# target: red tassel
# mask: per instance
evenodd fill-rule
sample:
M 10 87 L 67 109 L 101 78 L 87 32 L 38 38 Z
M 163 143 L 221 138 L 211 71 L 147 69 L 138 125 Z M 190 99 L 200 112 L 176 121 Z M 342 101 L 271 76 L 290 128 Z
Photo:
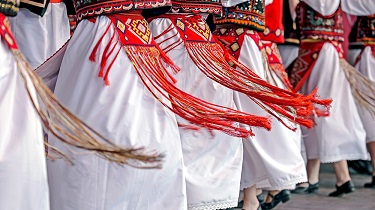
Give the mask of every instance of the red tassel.
M 269 113 L 289 128 L 294 129 L 287 125 L 283 119 L 308 127 L 313 127 L 313 121 L 308 118 L 313 110 L 312 101 L 314 95 L 305 96 L 273 86 L 262 79 L 247 67 L 242 64 L 227 52 L 222 50 L 218 44 L 211 43 L 184 42 L 190 57 L 205 75 L 217 82 L 229 88 L 243 93 L 247 95 Z M 238 67 L 239 69 L 232 68 L 228 63 L 232 63 Z M 318 101 L 318 99 L 313 100 Z
M 242 137 L 246 137 L 253 134 L 251 131 L 239 126 L 239 123 L 245 124 L 250 126 L 263 127 L 267 129 L 271 129 L 271 126 L 268 118 L 251 115 L 246 113 L 220 106 L 204 101 L 182 91 L 169 81 L 165 76 L 167 71 L 162 65 L 159 51 L 156 47 L 134 46 L 125 46 L 126 51 L 130 60 L 135 64 L 134 66 L 143 82 L 150 91 L 162 104 L 175 113 L 188 121 L 194 125 L 206 128 L 209 130 L 219 130 L 233 136 Z M 154 93 L 157 92 L 170 101 L 171 105 L 165 103 Z M 187 127 L 195 128 L 190 126 L 184 126 Z
M 174 63 L 166 54 L 160 47 L 157 43 L 155 46 L 158 50 L 160 53 L 160 55 L 163 60 L 168 66 L 172 68 L 173 72 L 176 74 L 181 70 L 178 66 L 177 67 Z
M 122 47 L 120 47 L 117 52 L 115 56 L 108 67 L 108 68 L 104 77 L 105 85 L 108 86 L 110 85 L 109 78 L 108 79 L 110 70 L 112 67 L 112 66 L 114 63 L 118 56 L 118 55 L 122 49 Z M 113 49 L 116 47 L 117 43 L 116 43 Z M 109 53 L 111 54 L 113 52 Z M 110 50 L 112 51 L 114 50 Z
M 104 72 L 107 62 L 107 61 L 114 50 L 116 46 L 119 41 L 118 39 L 116 42 L 113 47 L 109 52 L 109 49 L 113 42 L 115 35 L 115 33 L 113 33 L 113 34 L 110 39 L 110 40 L 105 49 L 103 53 L 103 54 L 100 66 L 100 70 L 98 76 L 100 77 L 104 77 Z M 106 70 L 109 71 L 109 68 Z
M 106 29 L 106 30 L 98 41 L 89 57 L 89 60 L 95 62 L 96 62 L 96 54 L 99 47 L 102 41 L 102 40 L 107 33 L 111 25 L 110 23 Z

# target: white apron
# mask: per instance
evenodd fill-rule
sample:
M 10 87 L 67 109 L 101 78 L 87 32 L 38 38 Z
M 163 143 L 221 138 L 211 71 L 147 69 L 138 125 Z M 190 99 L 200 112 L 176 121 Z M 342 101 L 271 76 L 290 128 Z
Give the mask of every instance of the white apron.
M 0 209 L 8 210 L 13 209 L 21 210 L 25 209 L 30 210 L 49 210 L 49 203 L 48 188 L 45 157 L 44 140 L 40 120 L 34 108 L 26 90 L 24 81 L 18 71 L 13 55 L 7 46 L 0 37 L 0 114 L 1 118 L 0 123 Z M 31 91 L 32 96 L 36 98 L 35 91 Z
M 305 94 L 309 93 L 318 86 L 318 95 L 322 98 L 333 98 L 330 111 L 330 117 L 325 117 L 315 118 L 316 126 L 311 129 L 303 129 L 304 141 L 308 160 L 320 158 L 321 163 L 336 162 L 342 160 L 349 160 L 366 159 L 367 155 L 365 144 L 365 132 L 357 110 L 356 104 L 352 95 L 350 87 L 345 75 L 344 71 L 340 65 L 340 58 L 334 46 L 330 43 L 325 43 L 322 48 L 311 74 L 302 87 L 301 92 Z
M 116 165 L 97 156 L 89 155 L 84 151 L 79 151 L 75 154 L 66 149 L 62 151 L 74 158 L 74 166 L 62 160 L 48 161 L 48 175 L 50 187 L 51 203 L 52 210 L 145 210 L 168 209 L 183 210 L 187 208 L 184 170 L 179 132 L 174 114 L 165 108 L 149 91 L 142 82 L 127 55 L 125 50 L 121 50 L 110 71 L 109 76 L 110 85 L 106 87 L 103 78 L 98 77 L 100 62 L 93 62 L 89 60 L 90 53 L 111 22 L 106 16 L 99 16 L 94 23 L 84 20 L 80 22 L 70 42 L 64 57 L 55 90 L 56 95 L 62 103 L 68 107 L 72 112 L 94 129 L 118 145 L 127 146 L 143 146 L 166 154 L 162 169 L 136 169 L 131 167 Z M 101 56 L 115 29 L 111 26 L 108 32 L 104 37 L 97 51 Z M 65 147 L 55 139 L 50 137 L 49 142 L 53 145 L 59 145 L 59 149 Z M 112 54 L 110 60 L 116 55 Z
M 299 47 L 297 45 L 293 45 L 281 44 L 282 45 L 278 45 L 278 47 L 282 60 L 284 67 L 287 68 L 293 63 L 298 56 Z
M 260 188 L 267 188 L 272 190 L 293 189 L 295 184 L 307 181 L 305 166 L 304 161 L 300 152 L 300 143 L 301 137 L 300 131 L 294 132 L 290 130 L 280 123 L 276 118 L 272 117 L 272 127 L 271 131 L 257 128 L 252 128 L 255 135 L 253 138 L 243 139 L 244 149 L 244 159 L 241 183 L 241 189 L 248 188 L 255 184 Z M 262 78 L 266 78 L 266 73 L 263 66 L 262 55 L 258 47 L 251 37 L 245 36 L 240 53 L 239 61 L 254 71 Z M 238 95 L 238 106 L 243 111 L 257 115 L 265 116 L 269 115 L 245 95 L 240 93 Z M 276 81 L 279 88 L 284 86 L 277 76 L 273 73 L 273 77 Z
M 240 138 L 233 137 L 219 131 L 213 131 L 213 136 L 205 130 L 195 131 L 180 128 L 181 141 L 186 171 L 186 181 L 188 204 L 189 209 L 199 210 L 224 209 L 237 206 L 238 201 L 240 180 L 241 176 L 242 154 L 242 143 Z M 181 67 L 181 71 L 176 75 L 174 75 L 178 82 L 176 84 L 180 89 L 192 95 L 209 102 L 227 107 L 236 109 L 233 99 L 233 91 L 215 82 L 207 77 L 202 73 L 191 59 L 183 43 L 167 53 L 167 54 L 177 66 Z M 154 36 L 156 37 L 165 31 L 172 22 L 166 18 L 157 18 L 150 22 L 150 27 Z M 156 39 L 162 49 L 175 42 L 181 39 L 176 28 Z M 186 124 L 186 121 L 177 116 L 178 123 Z M 173 36 L 175 38 L 168 39 Z
M 21 8 L 16 17 L 9 18 L 14 36 L 17 41 L 19 48 L 33 68 L 34 70 L 56 52 L 70 37 L 70 27 L 66 7 L 64 3 L 50 3 L 43 17 L 40 16 L 31 12 L 27 9 Z
M 372 53 L 371 48 L 372 47 L 366 47 L 363 52 L 359 61 L 355 67 L 365 76 L 371 80 L 371 81 L 375 81 L 375 58 Z M 360 115 L 364 128 L 366 132 L 366 142 L 370 142 L 375 141 L 375 131 L 374 127 L 375 123 L 375 117 L 373 116 L 366 110 L 362 107 L 358 105 L 358 111 Z

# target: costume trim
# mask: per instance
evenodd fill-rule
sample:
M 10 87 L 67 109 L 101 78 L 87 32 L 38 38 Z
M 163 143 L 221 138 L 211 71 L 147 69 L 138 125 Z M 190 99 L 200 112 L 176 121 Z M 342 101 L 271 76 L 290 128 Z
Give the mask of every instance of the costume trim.
M 104 0 L 106 1 L 96 0 L 85 1 L 79 0 L 74 0 L 75 4 L 74 6 L 76 9 L 77 16 L 77 20 L 79 21 L 86 18 L 94 17 L 100 15 L 109 14 L 122 13 L 131 10 L 138 10 L 140 11 L 146 9 L 154 9 L 154 8 L 170 6 L 172 5 L 171 0 L 155 0 L 151 1 L 133 0 Z
M 322 40 L 343 42 L 344 40 L 343 20 L 341 7 L 339 7 L 335 13 L 328 16 L 324 16 L 319 13 L 312 8 L 307 4 L 302 1 L 297 5 L 296 12 L 297 15 L 296 20 L 299 25 L 300 39 L 305 39 Z
M 224 16 L 214 18 L 214 22 L 216 25 L 221 24 L 235 24 L 253 28 L 254 29 L 260 31 L 264 31 L 265 27 L 264 0 L 251 0 L 244 2 L 231 7 L 224 8 Z
M 183 41 L 191 59 L 202 72 L 208 77 L 220 84 L 229 88 L 245 94 L 256 103 L 270 114 L 274 116 L 290 129 L 294 130 L 295 128 L 288 125 L 287 121 L 297 123 L 310 128 L 313 124 L 311 120 L 306 118 L 312 110 L 312 100 L 314 100 L 315 92 L 308 96 L 303 96 L 271 85 L 262 79 L 251 70 L 239 62 L 226 51 L 216 42 L 210 33 L 205 36 L 205 30 L 195 30 L 196 25 L 199 29 L 208 28 L 207 24 L 202 20 L 200 16 L 192 15 L 181 15 L 166 14 L 156 18 L 167 18 L 172 21 L 171 26 L 175 30 L 177 30 L 180 36 Z M 238 68 L 231 67 L 229 63 L 235 64 Z
M 216 16 L 221 16 L 222 14 L 222 7 L 221 2 L 216 0 L 212 1 L 203 1 L 205 0 L 199 1 L 180 1 L 172 0 L 172 7 L 171 11 L 174 13 L 184 13 L 199 14 L 201 13 L 212 14 Z
M 358 71 L 345 60 L 343 56 L 343 50 L 341 46 L 341 43 L 333 41 L 329 42 L 322 41 L 320 42 L 310 42 L 302 41 L 300 48 L 299 55 L 295 63 L 293 68 L 291 77 L 290 78 L 293 85 L 294 83 L 294 90 L 297 91 L 302 87 L 309 77 L 314 68 L 315 64 L 319 57 L 322 48 L 325 43 L 331 43 L 335 48 L 339 55 L 340 59 L 340 65 L 344 71 L 347 79 L 349 83 L 352 90 L 352 94 L 359 104 L 375 116 L 375 83 L 367 78 Z M 318 116 L 325 116 L 325 113 L 317 113 Z
M 59 140 L 67 145 L 74 147 L 91 151 L 110 161 L 121 164 L 125 164 L 139 168 L 160 168 L 163 155 L 159 154 L 154 151 L 149 152 L 142 148 L 126 148 L 117 146 L 88 126 L 74 115 L 59 102 L 56 97 L 37 75 L 28 63 L 23 55 L 19 50 L 9 27 L 7 18 L 0 12 L 0 37 L 7 45 L 13 54 L 17 65 L 18 70 L 25 83 L 25 87 L 29 96 L 30 100 L 41 120 L 45 129 L 50 132 Z M 74 161 L 54 147 L 45 142 L 46 146 L 51 150 L 69 161 Z
M 112 22 L 102 36 L 103 38 L 111 26 L 117 30 L 111 37 L 110 43 L 106 46 L 103 54 L 99 56 L 96 54 L 100 45 L 102 38 L 98 42 L 94 48 L 90 56 L 90 60 L 94 62 L 99 61 L 101 67 L 98 76 L 103 78 L 106 85 L 110 85 L 108 78 L 111 66 L 116 58 L 109 60 L 108 59 L 112 53 L 118 54 L 120 50 L 124 49 L 132 62 L 134 67 L 144 84 L 154 97 L 167 108 L 179 116 L 189 121 L 193 125 L 180 125 L 185 128 L 194 129 L 205 128 L 209 130 L 218 130 L 233 136 L 244 138 L 253 135 L 252 131 L 239 126 L 239 123 L 252 126 L 263 127 L 270 129 L 270 123 L 268 118 L 256 116 L 207 102 L 182 91 L 175 86 L 176 81 L 163 64 L 163 61 L 177 73 L 180 70 L 156 44 L 148 27 L 147 23 L 141 15 L 119 14 L 107 16 Z M 164 102 L 166 98 L 170 103 Z M 105 64 L 110 61 L 109 65 Z
M 199 206 L 194 206 L 188 205 L 188 210 L 209 210 L 226 209 L 236 207 L 237 207 L 238 203 L 238 200 L 233 200 L 235 201 L 231 201 L 219 203 L 205 205 Z

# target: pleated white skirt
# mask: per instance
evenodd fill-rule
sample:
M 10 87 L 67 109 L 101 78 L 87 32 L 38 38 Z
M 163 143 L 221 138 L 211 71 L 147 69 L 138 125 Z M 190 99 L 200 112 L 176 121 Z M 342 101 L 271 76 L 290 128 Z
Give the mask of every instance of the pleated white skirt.
M 355 101 L 351 93 L 351 89 L 345 75 L 344 71 L 340 65 L 340 58 L 334 46 L 330 43 L 325 43 L 323 46 L 310 76 L 301 89 L 301 92 L 305 94 L 309 93 L 318 86 L 318 95 L 322 98 L 333 98 L 329 117 L 325 117 L 315 118 L 316 126 L 311 129 L 303 129 L 304 141 L 308 159 L 313 159 L 320 158 L 322 163 L 335 162 L 342 160 L 346 160 L 367 159 L 367 154 L 365 144 L 365 131 L 358 113 Z
M 110 85 L 106 86 L 102 78 L 97 77 L 100 67 L 100 62 L 93 62 L 88 59 L 94 47 L 111 22 L 106 16 L 99 16 L 95 23 L 85 20 L 80 22 L 70 42 L 63 60 L 56 86 L 55 93 L 59 100 L 81 119 L 97 131 L 117 144 L 124 146 L 142 146 L 164 153 L 166 157 L 162 169 L 136 169 L 131 167 L 116 165 L 108 161 L 83 151 L 73 153 L 66 149 L 62 150 L 74 158 L 74 166 L 62 160 L 48 161 L 48 175 L 50 187 L 51 203 L 51 210 L 127 210 L 187 209 L 184 170 L 179 132 L 174 114 L 162 105 L 149 91 L 141 81 L 133 65 L 127 56 L 125 50 L 121 50 L 110 71 L 109 76 Z M 98 54 L 102 55 L 115 29 L 111 27 L 103 39 L 98 49 Z M 50 137 L 50 143 L 61 148 L 65 147 L 55 139 Z M 110 60 L 115 56 L 111 55 Z
M 263 129 L 253 128 L 255 135 L 253 138 L 243 139 L 244 149 L 244 155 L 243 168 L 241 182 L 241 189 L 248 188 L 255 184 L 260 188 L 266 188 L 274 190 L 287 189 L 292 189 L 298 183 L 307 181 L 305 166 L 304 161 L 301 155 L 300 150 L 301 134 L 299 129 L 295 132 L 291 131 L 279 122 L 276 118 L 272 117 L 272 130 L 268 131 Z M 240 53 L 239 61 L 246 65 L 261 77 L 266 78 L 269 73 L 264 70 L 262 55 L 258 47 L 251 37 L 245 36 Z M 270 115 L 252 101 L 244 94 L 238 93 L 238 97 L 237 104 L 239 109 L 246 112 L 263 116 Z M 272 76 L 276 81 L 278 87 L 283 87 L 281 80 L 272 72 Z
M 46 168 L 44 142 L 41 123 L 26 90 L 24 81 L 19 73 L 13 55 L 7 46 L 0 37 L 0 114 L 1 118 L 0 123 L 0 209 L 17 209 L 40 210 L 49 210 L 49 199 Z M 36 98 L 35 91 L 31 90 L 32 97 Z
M 188 204 L 189 209 L 199 210 L 224 209 L 237 206 L 241 173 L 242 157 L 242 143 L 240 138 L 232 137 L 218 131 L 213 131 L 213 135 L 204 130 L 194 131 L 180 128 L 180 133 L 186 173 L 186 180 Z M 192 95 L 212 103 L 236 109 L 233 98 L 233 90 L 227 88 L 215 82 L 207 77 L 202 73 L 191 59 L 183 42 L 166 54 L 182 69 L 178 74 L 174 75 L 178 82 L 176 84 L 179 88 Z M 171 44 L 182 40 L 176 28 L 156 39 L 162 49 Z M 154 36 L 156 37 L 164 32 L 172 22 L 166 18 L 159 18 L 151 21 L 150 27 Z M 176 117 L 179 123 L 186 124 L 187 122 L 179 117 Z
M 366 47 L 363 52 L 359 61 L 355 67 L 365 76 L 371 80 L 371 81 L 375 82 L 375 58 L 371 50 L 371 47 Z M 375 117 L 373 116 L 366 110 L 362 107 L 358 105 L 357 104 L 359 114 L 361 118 L 364 128 L 366 132 L 366 142 L 370 142 L 375 141 Z

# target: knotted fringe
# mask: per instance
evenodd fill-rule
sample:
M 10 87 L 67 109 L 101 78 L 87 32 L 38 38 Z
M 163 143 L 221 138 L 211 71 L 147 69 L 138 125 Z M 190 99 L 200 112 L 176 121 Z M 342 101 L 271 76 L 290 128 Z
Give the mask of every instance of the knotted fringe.
M 314 123 L 309 117 L 311 115 L 313 108 L 313 103 L 324 105 L 327 109 L 331 102 L 331 100 L 319 100 L 315 98 L 316 90 L 309 95 L 305 96 L 273 86 L 262 79 L 248 68 L 239 62 L 232 56 L 228 52 L 223 50 L 217 43 L 191 42 L 186 41 L 185 45 L 190 56 L 193 61 L 205 75 L 217 82 L 227 87 L 247 95 L 252 100 L 270 114 L 278 119 L 282 123 L 291 130 L 295 130 L 295 127 L 289 126 L 285 120 L 302 125 L 311 129 Z M 230 67 L 228 63 L 235 65 L 240 69 Z
M 352 94 L 358 103 L 360 105 L 365 109 L 373 116 L 375 117 L 375 84 L 374 82 L 370 80 L 358 71 L 352 66 L 344 59 L 340 59 L 340 64 L 344 71 L 347 79 L 350 85 L 352 92 Z
M 88 126 L 74 115 L 62 105 L 59 102 L 55 96 L 50 90 L 36 74 L 26 60 L 19 50 L 12 50 L 20 73 L 25 82 L 26 89 L 33 105 L 40 117 L 46 129 L 47 129 L 61 141 L 71 146 L 91 151 L 108 160 L 121 164 L 126 164 L 133 167 L 140 168 L 161 168 L 162 164 L 163 155 L 158 154 L 154 151 L 146 151 L 144 147 L 132 148 L 125 148 L 117 146 Z M 68 159 L 69 157 L 59 152 L 57 148 L 51 147 L 46 142 L 46 146 L 51 148 L 52 151 L 56 151 L 64 157 Z M 33 93 L 33 89 L 35 89 L 37 97 L 37 99 Z
M 249 135 L 253 135 L 252 131 L 240 127 L 238 123 L 242 123 L 251 126 L 263 127 L 269 130 L 271 126 L 268 118 L 252 115 L 225 107 L 213 104 L 197 98 L 178 89 L 172 82 L 175 81 L 162 64 L 162 59 L 166 58 L 160 55 L 158 48 L 151 45 L 145 46 L 126 45 L 124 47 L 129 58 L 132 62 L 137 72 L 145 85 L 152 94 L 166 107 L 179 116 L 187 120 L 194 125 L 185 127 L 195 129 L 199 127 L 207 128 L 210 131 L 215 130 L 219 130 L 232 136 L 241 137 L 248 137 Z M 169 100 L 170 104 L 163 101 L 164 98 Z M 168 59 L 163 61 L 169 62 Z M 160 93 L 162 97 L 158 96 Z
M 106 86 L 110 86 L 109 78 L 108 78 L 110 70 L 113 64 L 122 48 L 118 46 L 119 40 L 116 34 L 117 33 L 113 33 L 108 43 L 105 48 L 102 56 L 100 56 L 101 60 L 100 65 L 100 70 L 97 76 L 103 78 L 104 81 Z M 103 39 L 108 32 L 111 26 L 111 23 L 106 29 L 102 36 L 101 37 L 98 41 L 89 57 L 90 62 L 91 61 L 96 62 L 98 56 L 97 53 L 98 49 L 101 44 Z M 106 69 L 108 59 L 113 53 L 116 48 L 117 48 L 117 50 L 115 54 L 115 56 L 110 62 L 110 63 Z M 115 42 L 113 41 L 116 40 Z

